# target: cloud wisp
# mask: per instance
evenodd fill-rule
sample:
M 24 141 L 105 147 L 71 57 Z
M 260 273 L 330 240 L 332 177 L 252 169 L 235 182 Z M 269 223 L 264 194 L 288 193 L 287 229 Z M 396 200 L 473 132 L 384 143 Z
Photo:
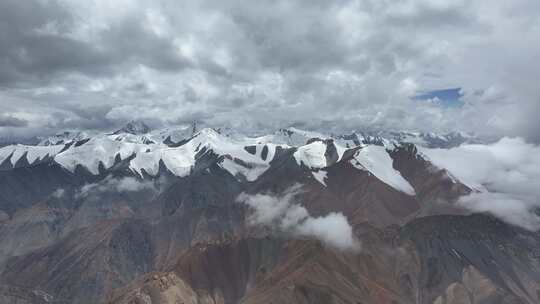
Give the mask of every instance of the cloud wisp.
M 540 189 L 539 185 L 540 177 L 540 146 L 529 143 L 520 138 L 504 138 L 495 143 L 487 145 L 464 145 L 450 149 L 421 149 L 435 165 L 446 168 L 461 181 L 478 191 L 461 198 L 458 203 L 465 208 L 475 212 L 488 212 L 512 224 L 531 230 L 540 230 Z
M 236 200 L 247 205 L 254 211 L 248 218 L 250 225 L 260 225 L 286 233 L 296 237 L 305 237 L 317 239 L 327 245 L 342 250 L 360 250 L 360 243 L 354 236 L 352 228 L 348 222 L 346 217 L 341 213 L 333 212 L 324 216 L 316 217 L 311 216 L 307 210 L 302 206 L 295 202 L 295 198 L 301 191 L 301 185 L 295 185 L 278 195 L 262 194 L 254 194 L 254 195 L 243 193 Z
M 137 179 L 132 177 L 116 178 L 108 177 L 103 180 L 99 182 L 87 184 L 83 186 L 75 192 L 75 198 L 77 199 L 86 198 L 92 196 L 98 196 L 104 193 L 112 192 L 115 193 L 123 193 L 143 191 L 147 190 L 150 191 L 157 191 L 156 186 L 153 181 L 141 181 Z

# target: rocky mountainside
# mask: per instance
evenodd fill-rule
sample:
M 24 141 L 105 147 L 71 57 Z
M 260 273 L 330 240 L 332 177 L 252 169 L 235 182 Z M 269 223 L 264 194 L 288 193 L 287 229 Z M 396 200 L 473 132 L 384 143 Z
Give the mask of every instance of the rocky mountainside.
M 417 146 L 448 147 L 472 138 L 409 135 L 424 140 L 414 142 L 408 137 L 390 137 L 354 133 L 350 135 L 327 135 L 290 128 L 262 136 L 249 136 L 227 129 L 198 128 L 194 125 L 153 131 L 143 123 L 131 123 L 117 131 L 104 134 L 69 133 L 43 141 L 38 145 L 9 145 L 0 150 L 0 303 L 397 303 L 538 303 L 540 299 L 540 235 L 504 223 L 488 215 L 469 215 L 455 203 L 459 198 L 476 190 L 461 182 L 445 169 L 434 166 Z M 426 144 L 428 138 L 445 141 L 431 144 Z

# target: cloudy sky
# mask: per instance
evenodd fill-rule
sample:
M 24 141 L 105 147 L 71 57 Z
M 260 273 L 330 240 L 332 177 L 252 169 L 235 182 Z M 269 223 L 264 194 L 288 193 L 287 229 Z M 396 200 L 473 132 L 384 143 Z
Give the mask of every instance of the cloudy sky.
M 444 131 L 449 130 L 473 131 L 479 134 L 521 136 L 532 142 L 540 142 L 540 68 L 540 0 L 491 1 L 393 0 L 218 1 L 138 0 L 1 0 L 0 5 L 0 137 L 28 136 L 70 129 L 90 129 L 109 130 L 130 119 L 143 119 L 155 125 L 171 125 L 195 120 L 217 125 L 248 126 L 256 129 L 273 128 L 291 125 L 312 129 L 347 129 L 376 128 Z

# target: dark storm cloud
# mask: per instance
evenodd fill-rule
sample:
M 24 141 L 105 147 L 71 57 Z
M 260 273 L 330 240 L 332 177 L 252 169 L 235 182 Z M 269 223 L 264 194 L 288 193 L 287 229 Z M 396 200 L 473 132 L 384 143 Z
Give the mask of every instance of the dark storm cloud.
M 510 3 L 496 3 L 485 0 L 465 1 L 415 0 L 393 1 L 349 0 L 327 1 L 179 1 L 31 0 L 25 1 L 5 0 L 0 6 L 0 112 L 16 114 L 29 123 L 18 132 L 60 131 L 65 128 L 111 130 L 121 121 L 139 118 L 166 125 L 194 120 L 252 128 L 272 128 L 295 123 L 310 128 L 332 129 L 373 128 L 409 129 L 437 131 L 458 129 L 492 135 L 520 135 L 536 141 L 540 140 L 537 121 L 531 113 L 537 111 L 540 94 L 536 82 L 540 73 L 530 62 L 538 62 L 540 51 L 539 33 L 540 7 L 535 1 L 517 0 Z M 449 108 L 436 103 L 421 103 L 413 100 L 418 93 L 461 86 L 464 93 L 462 106 Z
M 14 127 L 18 128 L 27 126 L 28 125 L 28 121 L 10 115 L 2 114 L 0 116 L 0 127 Z
M 155 34 L 150 32 L 143 27 L 140 21 L 141 16 L 130 16 L 101 33 L 102 44 L 107 48 L 109 56 L 115 58 L 117 63 L 124 62 L 128 64 L 142 64 L 158 70 L 169 71 L 173 71 L 192 66 L 188 59 L 179 56 L 175 51 L 172 42 L 168 39 L 160 37 Z
M 8 0 L 0 2 L 0 86 L 16 85 L 20 82 L 25 82 L 31 79 L 44 82 L 50 81 L 50 74 L 64 71 L 95 70 L 97 66 L 102 66 L 107 63 L 108 58 L 91 45 L 63 36 L 54 35 L 49 32 L 53 31 L 68 32 L 73 25 L 73 16 L 61 5 L 55 1 L 39 1 L 35 0 L 23 1 Z
M 110 106 L 86 106 L 82 107 L 78 105 L 71 105 L 67 104 L 62 108 L 64 111 L 53 112 L 48 128 L 60 130 L 89 129 L 94 129 L 111 130 L 119 125 L 119 122 L 112 121 L 105 116 L 113 108 Z
M 8 0 L 0 2 L 0 86 L 15 86 L 19 83 L 33 81 L 41 84 L 50 82 L 55 74 L 74 72 L 92 76 L 115 73 L 122 73 L 121 69 L 134 65 L 141 64 L 160 70 L 176 70 L 190 66 L 189 61 L 175 54 L 171 40 L 159 37 L 141 26 L 140 16 L 136 15 L 125 18 L 101 31 L 90 42 L 79 38 L 73 29 L 77 27 L 78 18 L 60 1 L 51 0 L 43 1 L 35 0 L 23 1 Z
M 244 56 L 256 56 L 260 65 L 269 68 L 276 68 L 281 70 L 296 69 L 304 69 L 311 70 L 327 66 L 334 66 L 343 64 L 349 57 L 349 50 L 344 39 L 337 35 L 340 31 L 339 25 L 334 21 L 331 9 L 334 4 L 330 2 L 307 5 L 301 2 L 275 1 L 259 6 L 247 6 L 240 3 L 227 8 L 232 12 L 232 20 L 247 39 L 250 54 Z M 244 45 L 238 47 L 240 52 Z

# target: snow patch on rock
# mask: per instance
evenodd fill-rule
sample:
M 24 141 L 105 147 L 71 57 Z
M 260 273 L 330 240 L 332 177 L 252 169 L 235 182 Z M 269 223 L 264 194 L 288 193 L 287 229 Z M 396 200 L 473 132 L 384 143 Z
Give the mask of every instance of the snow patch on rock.
M 327 166 L 327 162 L 325 154 L 326 150 L 326 144 L 321 141 L 315 141 L 309 144 L 299 147 L 293 155 L 298 164 L 299 165 L 303 165 L 309 168 L 314 169 L 319 169 L 323 168 Z
M 393 168 L 393 161 L 385 148 L 381 146 L 370 145 L 364 147 L 358 151 L 350 162 L 352 165 L 358 169 L 365 170 L 371 173 L 380 180 L 395 189 L 410 195 L 415 195 L 415 190 L 403 176 L 398 171 Z
M 312 174 L 316 180 L 324 186 L 326 187 L 327 172 L 323 170 L 320 170 L 316 171 L 312 171 Z

